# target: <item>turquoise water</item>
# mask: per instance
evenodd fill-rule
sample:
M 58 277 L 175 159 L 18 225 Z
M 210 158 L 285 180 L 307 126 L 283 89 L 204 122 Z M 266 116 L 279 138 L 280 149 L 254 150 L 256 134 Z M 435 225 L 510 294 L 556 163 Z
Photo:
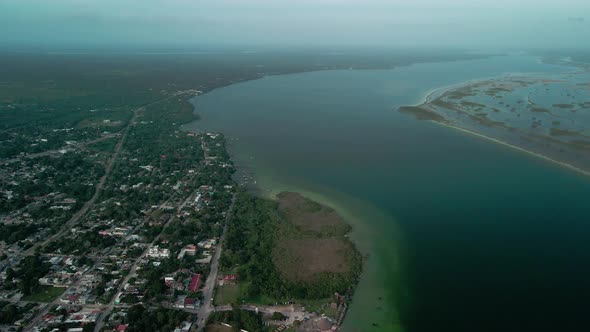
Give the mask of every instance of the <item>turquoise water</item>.
M 368 255 L 367 265 L 344 326 L 347 331 L 525 331 L 551 328 L 558 332 L 586 322 L 586 300 L 590 294 L 590 225 L 590 181 L 557 166 L 494 143 L 432 123 L 419 121 L 395 111 L 398 106 L 419 103 L 430 90 L 471 80 L 516 72 L 561 72 L 570 68 L 544 64 L 529 56 L 514 55 L 478 60 L 414 65 L 393 70 L 355 71 L 329 71 L 268 77 L 219 89 L 194 99 L 202 120 L 186 126 L 191 129 L 220 131 L 226 134 L 238 164 L 253 173 L 258 185 L 269 192 L 287 189 L 301 191 L 338 209 L 354 227 L 353 238 L 363 253 Z

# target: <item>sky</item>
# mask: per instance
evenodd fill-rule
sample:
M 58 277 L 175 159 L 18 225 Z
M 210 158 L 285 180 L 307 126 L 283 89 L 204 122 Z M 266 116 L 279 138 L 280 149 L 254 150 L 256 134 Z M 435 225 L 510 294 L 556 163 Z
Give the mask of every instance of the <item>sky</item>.
M 590 0 L 304 0 L 0 0 L 0 45 L 184 45 L 191 46 L 210 45 L 323 46 L 436 47 L 440 46 L 463 47 L 569 47 L 590 46 Z

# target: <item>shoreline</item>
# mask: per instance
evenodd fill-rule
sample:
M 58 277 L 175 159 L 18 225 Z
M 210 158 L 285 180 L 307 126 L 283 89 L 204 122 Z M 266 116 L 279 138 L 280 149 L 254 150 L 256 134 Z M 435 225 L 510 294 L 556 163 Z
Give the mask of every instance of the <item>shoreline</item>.
M 403 232 L 384 213 L 376 208 L 345 194 L 333 192 L 326 188 L 309 187 L 275 178 L 281 174 L 259 176 L 255 186 L 256 194 L 263 198 L 277 201 L 276 195 L 281 192 L 288 191 L 296 192 L 313 201 L 333 209 L 340 215 L 346 224 L 352 226 L 352 230 L 348 233 L 347 238 L 363 256 L 362 269 L 359 280 L 355 286 L 351 302 L 339 330 L 344 331 L 359 331 L 360 326 L 355 323 L 363 322 L 368 319 L 382 325 L 374 331 L 404 332 L 405 328 L 400 323 L 400 311 L 401 304 L 397 295 L 387 296 L 373 289 L 373 284 L 385 281 L 378 279 L 381 274 L 380 262 L 387 261 L 394 267 L 396 276 L 393 282 L 404 285 L 403 273 L 404 267 L 402 254 L 403 250 Z M 394 239 L 396 248 L 394 256 L 381 256 L 372 241 L 379 234 L 374 234 L 374 230 L 366 228 L 366 219 L 379 220 L 396 228 L 396 238 Z M 376 316 L 367 316 L 368 312 L 364 310 L 367 297 L 374 298 L 377 304 L 383 296 L 391 301 L 391 309 L 386 311 L 372 312 Z M 385 323 L 393 319 L 397 323 Z
M 490 141 L 503 146 L 508 147 L 535 157 L 575 172 L 580 174 L 586 176 L 590 177 L 590 172 L 583 169 L 575 166 L 571 164 L 554 159 L 543 154 L 526 149 L 518 146 L 484 134 L 459 126 L 441 122 L 434 120 L 428 120 L 428 121 L 465 133 Z
M 495 76 L 483 77 L 472 79 L 458 83 L 435 88 L 430 90 L 425 93 L 421 101 L 417 103 L 417 107 L 421 107 L 429 103 L 433 100 L 439 97 L 452 90 L 458 89 L 482 82 L 492 81 L 512 76 L 517 76 L 523 73 L 513 73 L 508 72 Z M 585 68 L 571 64 L 556 63 L 546 62 L 547 64 L 551 64 L 560 66 L 568 68 L 585 69 Z M 543 57 L 541 56 L 535 56 L 539 62 L 544 62 Z M 529 73 L 535 75 L 543 73 Z M 506 56 L 506 54 L 501 55 L 496 56 Z M 572 70 L 572 74 L 577 71 Z M 439 96 L 434 95 L 439 93 Z
M 507 142 L 464 127 L 432 119 L 422 119 L 469 134 L 473 135 L 527 154 L 564 168 L 584 176 L 590 177 L 590 170 L 586 170 L 566 162 L 555 159 L 541 153 L 532 151 L 522 147 Z M 420 102 L 409 107 L 421 108 L 438 115 L 439 113 L 428 105 L 434 100 L 453 90 L 459 89 L 463 87 L 467 87 L 482 82 L 487 82 L 492 81 L 506 77 L 513 76 L 513 73 L 506 73 L 499 76 L 475 79 L 459 83 L 432 89 L 426 93 Z M 572 64 L 566 64 L 555 62 L 554 65 L 558 65 L 567 68 L 572 68 L 584 70 L 589 69 Z M 538 56 L 538 60 L 541 62 L 547 61 L 542 56 Z
M 332 209 L 341 217 L 343 222 L 352 228 L 344 237 L 362 258 L 361 272 L 352 287 L 353 291 L 351 296 L 342 315 L 336 319 L 338 330 L 348 332 L 357 331 L 356 321 L 363 322 L 367 313 L 363 311 L 364 301 L 358 301 L 359 297 L 366 297 L 365 292 L 379 301 L 386 297 L 382 294 L 374 294 L 371 285 L 379 281 L 371 276 L 378 267 L 374 265 L 385 258 L 378 255 L 370 240 L 376 235 L 364 226 L 364 220 L 377 218 L 383 220 L 386 216 L 372 206 L 365 206 L 366 202 L 358 201 L 353 197 L 324 188 L 296 184 L 290 179 L 284 179 L 279 171 L 272 171 L 268 174 L 266 169 L 261 172 L 259 168 L 254 172 L 247 158 L 239 154 L 231 139 L 226 137 L 227 144 L 226 148 L 237 171 L 236 176 L 242 170 L 246 171 L 247 182 L 243 183 L 238 179 L 234 179 L 238 185 L 255 196 L 278 202 L 277 195 L 283 192 L 293 192 L 301 195 L 307 199 Z M 399 323 L 390 325 L 383 324 L 393 316 L 396 323 L 400 321 L 399 304 L 396 297 L 387 297 L 392 302 L 391 310 L 380 312 L 370 319 L 382 326 L 378 331 L 404 332 L 406 330 Z M 397 271 L 396 281 L 401 283 L 402 258 L 398 255 L 389 260 L 395 263 Z M 193 106 L 193 112 L 196 113 L 196 103 L 192 102 L 199 96 L 194 96 L 186 100 Z M 397 230 L 396 242 L 401 246 L 401 231 Z M 186 128 L 181 129 L 185 131 L 192 131 Z M 199 131 L 207 131 L 202 127 Z

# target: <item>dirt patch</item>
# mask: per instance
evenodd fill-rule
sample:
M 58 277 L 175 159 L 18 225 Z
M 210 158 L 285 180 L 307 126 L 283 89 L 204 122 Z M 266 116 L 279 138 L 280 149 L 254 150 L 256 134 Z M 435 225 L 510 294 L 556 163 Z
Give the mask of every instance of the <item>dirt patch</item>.
M 291 223 L 297 226 L 304 232 L 309 232 L 320 233 L 330 235 L 343 235 L 350 231 L 350 226 L 346 224 L 340 215 L 333 209 L 310 200 L 297 193 L 291 192 L 283 192 L 277 196 L 279 204 L 279 212 L 281 216 Z
M 276 266 L 285 279 L 292 281 L 312 281 L 317 274 L 324 273 L 345 273 L 350 271 L 350 265 L 348 261 L 348 255 L 355 251 L 350 242 L 342 238 L 332 237 L 327 238 L 318 238 L 286 239 L 281 241 L 275 249 L 273 259 Z
M 206 331 L 209 332 L 233 332 L 233 329 L 229 327 L 221 325 L 222 324 L 211 324 L 206 327 Z

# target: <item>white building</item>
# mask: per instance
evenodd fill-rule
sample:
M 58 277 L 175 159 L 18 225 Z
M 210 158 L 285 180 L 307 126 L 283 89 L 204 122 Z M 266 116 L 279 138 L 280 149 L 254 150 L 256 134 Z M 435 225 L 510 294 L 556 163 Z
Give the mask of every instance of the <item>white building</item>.
M 149 247 L 147 255 L 148 257 L 159 258 L 167 258 L 170 256 L 170 252 L 169 249 L 160 249 L 159 246 L 154 246 L 150 248 Z

